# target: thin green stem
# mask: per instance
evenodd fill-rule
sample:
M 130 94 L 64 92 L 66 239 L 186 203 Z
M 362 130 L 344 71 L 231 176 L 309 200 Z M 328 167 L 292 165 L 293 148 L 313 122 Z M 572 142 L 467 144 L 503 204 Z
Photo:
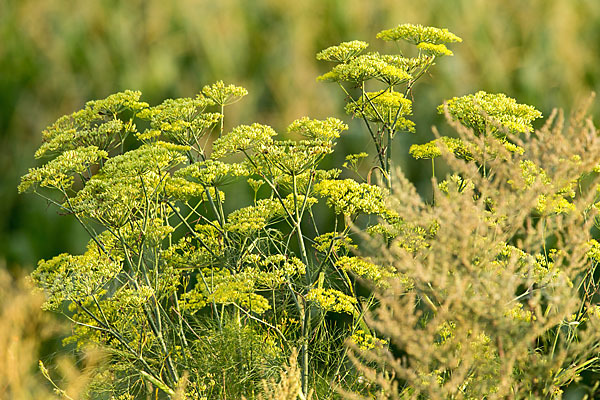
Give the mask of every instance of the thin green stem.
M 224 130 L 224 104 L 221 104 L 221 110 L 220 127 L 219 136 L 217 137 L 221 138 L 223 134 Z

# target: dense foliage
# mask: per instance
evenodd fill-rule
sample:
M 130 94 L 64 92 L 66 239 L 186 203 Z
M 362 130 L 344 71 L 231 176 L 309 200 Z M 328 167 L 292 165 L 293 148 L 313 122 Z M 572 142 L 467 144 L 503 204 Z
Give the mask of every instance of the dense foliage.
M 224 130 L 225 108 L 248 94 L 245 89 L 220 82 L 207 86 L 194 98 L 169 99 L 154 107 L 140 100 L 141 92 L 127 91 L 87 103 L 83 109 L 61 118 L 43 132 L 44 142 L 35 155 L 50 160 L 23 176 L 19 191 L 33 191 L 78 221 L 91 237 L 84 255 L 63 254 L 40 262 L 31 279 L 47 294 L 46 308 L 64 311 L 75 325 L 70 340 L 83 347 L 93 344 L 109 351 L 110 359 L 89 387 L 91 397 L 102 393 L 132 399 L 151 392 L 162 396 L 196 398 L 254 397 L 263 392 L 262 379 L 276 379 L 294 347 L 299 349 L 298 397 L 337 397 L 336 388 L 349 393 L 396 398 L 471 398 L 557 394 L 583 371 L 596 366 L 594 275 L 596 243 L 590 238 L 595 189 L 592 178 L 582 186 L 581 177 L 595 177 L 590 155 L 564 151 L 550 164 L 533 144 L 518 138 L 532 135 L 532 123 L 541 113 L 504 95 L 483 92 L 452 99 L 438 108 L 462 130 L 459 138 L 442 137 L 409 149 L 414 158 L 445 158 L 456 173 L 438 186 L 433 204 L 423 203 L 394 166 L 391 147 L 398 133 L 415 131 L 411 117 L 414 84 L 443 56 L 453 55 L 446 45 L 462 40 L 445 29 L 406 24 L 378 33 L 384 41 L 409 42 L 413 56 L 367 52 L 367 42 L 345 42 L 319 52 L 316 58 L 334 64 L 319 80 L 336 83 L 346 96 L 346 113 L 363 121 L 374 147 L 371 167 L 366 153 L 347 155 L 343 170 L 319 167 L 348 127 L 342 120 L 301 118 L 290 123 L 285 140 L 271 127 L 256 123 Z M 250 204 L 230 211 L 226 199 L 247 191 Z M 583 125 L 572 129 L 592 136 L 585 151 L 595 156 L 596 132 Z M 575 227 L 581 232 L 572 243 L 559 234 Z M 539 379 L 535 368 L 547 368 L 548 379 Z M 366 356 L 366 365 L 349 362 Z M 506 210 L 518 204 L 516 216 Z M 455 214 L 472 210 L 469 218 Z

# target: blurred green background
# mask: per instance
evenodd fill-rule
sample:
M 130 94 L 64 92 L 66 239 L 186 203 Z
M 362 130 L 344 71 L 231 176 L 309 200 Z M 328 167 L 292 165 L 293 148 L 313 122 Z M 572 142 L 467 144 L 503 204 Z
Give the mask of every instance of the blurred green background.
M 374 50 L 394 52 L 395 46 L 375 40 L 376 32 L 406 22 L 445 27 L 463 38 L 464 42 L 452 46 L 456 56 L 443 58 L 415 88 L 416 135 L 403 135 L 396 158 L 412 180 L 424 188 L 430 176 L 429 164 L 408 160 L 407 146 L 432 139 L 431 125 L 445 126 L 434 108 L 445 99 L 479 90 L 505 93 L 521 102 L 535 105 L 547 116 L 554 107 L 569 108 L 579 99 L 587 96 L 600 82 L 600 0 L 422 0 L 418 2 L 403 0 L 209 0 L 132 0 L 126 1 L 0 0 L 0 257 L 13 272 L 32 269 L 38 259 L 51 257 L 63 251 L 79 252 L 88 240 L 71 218 L 63 217 L 34 195 L 17 195 L 18 178 L 36 163 L 32 154 L 41 142 L 41 130 L 60 116 L 78 110 L 85 102 L 125 89 L 141 89 L 144 100 L 154 105 L 169 97 L 193 96 L 205 85 L 220 79 L 246 87 L 251 94 L 230 109 L 226 125 L 230 128 L 239 123 L 262 122 L 282 131 L 295 118 L 306 115 L 316 118 L 335 116 L 351 121 L 343 112 L 343 96 L 336 85 L 316 82 L 315 77 L 327 71 L 327 64 L 315 60 L 316 51 L 343 41 L 357 39 L 370 42 Z M 367 143 L 364 131 L 355 126 L 339 144 L 341 152 L 362 151 Z

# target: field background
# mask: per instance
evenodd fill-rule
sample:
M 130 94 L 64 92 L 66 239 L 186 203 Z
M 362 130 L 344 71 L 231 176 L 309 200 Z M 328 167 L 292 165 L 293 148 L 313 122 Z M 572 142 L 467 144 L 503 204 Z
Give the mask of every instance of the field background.
M 547 116 L 555 106 L 568 110 L 600 85 L 600 0 L 423 0 L 419 2 L 404 0 L 209 0 L 128 0 L 101 0 L 76 2 L 64 0 L 0 0 L 0 266 L 17 275 L 31 270 L 39 258 L 48 258 L 65 251 L 79 252 L 88 240 L 72 219 L 62 217 L 34 196 L 16 194 L 19 177 L 36 164 L 32 154 L 41 142 L 40 131 L 59 117 L 80 108 L 87 101 L 126 89 L 142 90 L 144 100 L 154 105 L 169 97 L 193 96 L 205 85 L 220 79 L 246 87 L 251 94 L 230 109 L 226 129 L 241 123 L 262 122 L 282 132 L 290 121 L 306 115 L 315 118 L 335 116 L 351 121 L 343 112 L 343 97 L 336 85 L 316 82 L 315 77 L 327 71 L 327 64 L 315 60 L 316 51 L 343 41 L 358 39 L 370 42 L 373 50 L 394 52 L 395 46 L 375 40 L 376 32 L 407 22 L 444 27 L 462 37 L 464 42 L 451 46 L 456 56 L 440 59 L 429 75 L 416 85 L 415 94 L 416 135 L 403 135 L 395 158 L 426 196 L 430 164 L 410 161 L 407 146 L 432 139 L 431 125 L 448 130 L 434 108 L 445 99 L 481 90 L 505 93 L 523 103 L 533 104 Z M 340 154 L 362 151 L 368 142 L 362 130 L 353 128 L 339 144 Z M 340 166 L 341 158 L 331 160 L 332 166 Z M 592 108 L 596 116 L 600 110 L 597 101 Z

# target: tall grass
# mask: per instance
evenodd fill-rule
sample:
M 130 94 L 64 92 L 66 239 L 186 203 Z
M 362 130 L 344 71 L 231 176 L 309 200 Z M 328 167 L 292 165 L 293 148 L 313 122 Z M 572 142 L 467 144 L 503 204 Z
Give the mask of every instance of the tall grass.
M 31 287 L 24 279 L 12 277 L 5 269 L 1 267 L 0 275 L 0 398 L 19 400 L 39 400 L 62 398 L 80 399 L 89 382 L 90 370 L 97 366 L 101 359 L 98 353 L 88 352 L 84 358 L 78 361 L 67 353 L 52 357 L 51 363 L 48 362 L 49 356 L 44 354 L 54 341 L 59 340 L 66 332 L 66 327 L 51 315 L 42 311 L 41 307 L 45 297 L 40 293 L 33 293 Z M 45 357 L 48 364 L 52 364 L 46 372 L 48 379 L 44 377 L 39 368 L 39 357 Z M 56 385 L 60 385 L 62 392 L 55 392 L 52 382 Z

